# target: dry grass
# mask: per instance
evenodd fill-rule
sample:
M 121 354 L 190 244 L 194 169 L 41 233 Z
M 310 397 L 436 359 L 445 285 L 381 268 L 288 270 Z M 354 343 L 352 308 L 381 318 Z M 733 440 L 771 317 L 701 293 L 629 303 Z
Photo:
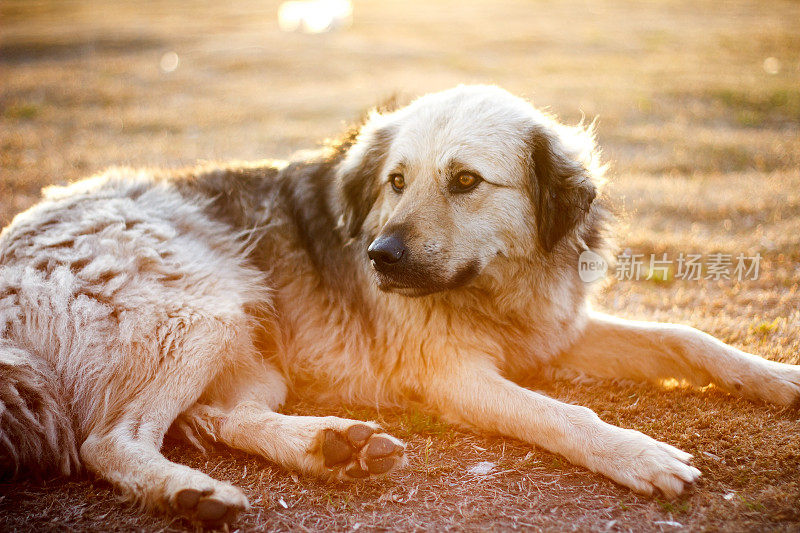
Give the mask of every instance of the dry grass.
M 625 316 L 678 321 L 698 326 L 742 348 L 781 361 L 800 363 L 800 246 L 800 39 L 797 32 L 800 8 L 796 2 L 667 1 L 659 3 L 502 0 L 494 3 L 393 1 L 356 3 L 355 24 L 348 32 L 316 36 L 280 34 L 275 23 L 276 4 L 264 1 L 218 2 L 158 2 L 5 0 L 0 7 L 0 226 L 35 200 L 42 185 L 75 179 L 111 164 L 180 165 L 194 160 L 283 156 L 339 131 L 343 121 L 396 90 L 410 96 L 464 82 L 492 82 L 529 96 L 569 121 L 599 116 L 599 139 L 613 165 L 611 189 L 622 215 L 619 243 L 639 253 L 760 253 L 764 258 L 760 280 L 745 282 L 608 282 L 597 299 L 598 306 Z M 680 529 L 796 531 L 800 526 L 800 423 L 797 412 L 747 402 L 717 392 L 602 383 L 590 385 L 532 382 L 533 386 L 564 400 L 593 407 L 606 421 L 637 429 L 691 452 L 705 475 L 697 487 L 675 502 L 641 498 L 556 457 L 509 440 L 461 432 L 418 412 L 347 411 L 294 403 L 292 411 L 376 418 L 410 443 L 411 468 L 378 483 L 333 486 L 293 475 L 260 460 L 221 448 L 206 456 L 171 441 L 165 446 L 168 456 L 240 485 L 255 506 L 241 520 L 242 529 L 478 530 L 499 529 L 674 531 Z M 78 479 L 0 485 L 0 530 L 181 530 L 187 524 L 141 513 L 120 502 L 108 487 Z M 158 68 L 161 56 L 170 50 L 180 55 L 179 69 L 167 75 Z M 480 477 L 465 472 L 480 460 L 498 463 L 497 473 Z M 778 58 L 782 69 L 768 75 L 762 66 L 766 57 Z

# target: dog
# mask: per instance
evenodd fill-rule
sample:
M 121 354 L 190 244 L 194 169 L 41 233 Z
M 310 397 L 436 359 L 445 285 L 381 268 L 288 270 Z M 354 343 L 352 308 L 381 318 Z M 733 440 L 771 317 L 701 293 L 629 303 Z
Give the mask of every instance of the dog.
M 563 403 L 517 385 L 518 378 L 555 372 L 608 378 L 658 381 L 670 377 L 700 386 L 711 383 L 734 394 L 787 406 L 800 399 L 800 366 L 777 363 L 740 351 L 688 326 L 623 320 L 592 311 L 586 301 L 592 287 L 579 278 L 578 257 L 586 249 L 608 257 L 608 208 L 602 189 L 605 170 L 590 127 L 566 127 L 520 98 L 494 86 L 461 86 L 421 97 L 401 108 L 375 110 L 339 139 L 289 160 L 207 165 L 184 171 L 114 169 L 71 185 L 46 189 L 43 201 L 17 216 L 0 237 L 0 454 L 7 474 L 53 471 L 68 475 L 84 467 L 133 499 L 212 527 L 230 523 L 249 502 L 236 487 L 164 458 L 159 451 L 168 430 L 200 446 L 209 439 L 305 473 L 339 479 L 363 479 L 383 475 L 406 464 L 404 444 L 372 423 L 335 417 L 287 416 L 278 412 L 289 391 L 315 401 L 397 405 L 420 402 L 449 422 L 518 439 L 558 454 L 639 493 L 675 496 L 701 476 L 687 453 L 638 432 L 607 424 L 588 408 Z

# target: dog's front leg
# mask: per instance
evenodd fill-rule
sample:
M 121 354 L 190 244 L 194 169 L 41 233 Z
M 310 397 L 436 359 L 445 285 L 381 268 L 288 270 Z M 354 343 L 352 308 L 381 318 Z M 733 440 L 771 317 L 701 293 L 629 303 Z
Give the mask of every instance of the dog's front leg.
M 422 380 L 426 384 L 424 394 L 428 402 L 448 419 L 483 430 L 513 437 L 562 455 L 573 463 L 582 465 L 638 492 L 649 495 L 658 487 L 666 497 L 673 497 L 682 492 L 685 483 L 692 483 L 701 475 L 697 469 L 689 465 L 690 455 L 669 445 L 662 443 L 634 430 L 620 428 L 604 422 L 588 408 L 563 403 L 521 387 L 503 378 L 488 360 L 463 359 L 434 370 Z

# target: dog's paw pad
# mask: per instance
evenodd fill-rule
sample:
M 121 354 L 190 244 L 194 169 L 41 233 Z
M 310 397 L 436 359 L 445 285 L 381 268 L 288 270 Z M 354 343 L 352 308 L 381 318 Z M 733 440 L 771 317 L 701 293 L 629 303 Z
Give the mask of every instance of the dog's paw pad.
M 361 467 L 359 463 L 355 463 L 355 464 L 349 467 L 345 472 L 346 476 L 355 479 L 362 479 L 368 477 L 370 474 L 369 470 L 366 470 Z
M 391 440 L 387 438 L 379 436 L 376 436 L 370 440 L 368 445 L 366 446 L 364 455 L 368 458 L 380 458 L 388 456 L 398 451 L 402 451 L 402 447 L 397 445 Z
M 353 425 L 342 431 L 330 429 L 325 429 L 322 436 L 321 452 L 324 465 L 329 470 L 334 478 L 361 479 L 385 474 L 402 465 L 405 459 L 404 455 L 405 447 L 400 441 L 389 435 L 382 433 L 376 433 L 376 429 L 366 424 L 359 423 Z
M 392 470 L 400 460 L 398 457 L 389 456 L 391 457 L 385 457 L 374 459 L 368 459 L 366 461 L 369 473 L 374 475 L 378 475 L 386 473 Z
M 202 492 L 195 489 L 183 489 L 176 494 L 175 499 L 176 506 L 181 510 L 186 510 L 184 511 L 192 510 L 196 507 L 202 495 Z
M 347 429 L 346 433 L 349 440 L 355 447 L 362 447 L 374 433 L 373 429 L 365 424 L 356 424 Z
M 331 429 L 326 429 L 322 446 L 322 452 L 325 466 L 329 468 L 342 463 L 348 462 L 351 458 L 355 450 L 344 436 L 337 432 Z
M 373 434 L 360 451 L 356 462 L 359 466 L 361 470 L 365 470 L 371 475 L 376 476 L 387 473 L 403 464 L 405 460 L 405 446 L 398 440 L 386 434 Z
M 239 512 L 248 506 L 243 496 L 231 498 L 231 501 L 225 501 L 220 497 L 213 497 L 214 489 L 202 490 L 190 488 L 179 490 L 175 495 L 173 507 L 182 515 L 191 521 L 211 528 L 220 527 L 226 524 L 231 524 L 236 518 Z
M 199 520 L 205 522 L 213 522 L 221 520 L 231 509 L 228 505 L 219 500 L 213 498 L 209 498 L 200 501 L 197 505 L 196 515 Z

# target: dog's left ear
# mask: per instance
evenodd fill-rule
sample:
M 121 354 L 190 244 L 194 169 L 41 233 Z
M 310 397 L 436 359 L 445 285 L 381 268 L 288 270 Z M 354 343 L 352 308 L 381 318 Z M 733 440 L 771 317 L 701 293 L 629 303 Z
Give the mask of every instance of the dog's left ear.
M 349 149 L 339 169 L 337 180 L 337 188 L 344 208 L 343 215 L 345 227 L 348 235 L 352 238 L 358 235 L 365 220 L 372 208 L 378 196 L 380 184 L 380 176 L 393 135 L 393 130 L 390 126 L 376 127 L 368 122 L 362 129 L 354 143 Z
M 548 252 L 552 251 L 556 244 L 578 225 L 587 214 L 597 193 L 588 169 L 579 161 L 567 153 L 556 133 L 537 126 L 529 135 L 528 143 L 530 154 L 529 170 L 536 212 L 537 236 L 542 247 Z

